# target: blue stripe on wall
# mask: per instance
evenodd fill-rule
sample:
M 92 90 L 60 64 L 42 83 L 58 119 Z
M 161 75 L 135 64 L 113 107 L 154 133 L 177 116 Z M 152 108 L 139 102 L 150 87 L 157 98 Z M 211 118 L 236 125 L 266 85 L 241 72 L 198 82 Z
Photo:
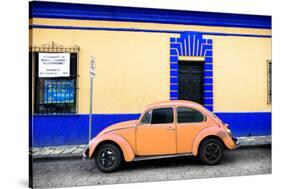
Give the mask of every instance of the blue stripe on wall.
M 158 23 L 174 24 L 193 25 L 218 26 L 231 27 L 260 28 L 271 28 L 271 16 L 251 15 L 242 14 L 220 13 L 207 12 L 193 11 L 173 10 L 149 8 L 123 7 L 119 6 L 97 5 L 86 4 L 70 3 L 44 2 L 32 1 L 34 2 L 30 2 L 29 13 L 29 18 L 57 18 L 68 19 L 91 20 L 100 20 L 123 21 Z
M 178 92 L 170 92 L 170 97 L 172 97 L 177 98 L 178 96 Z
M 176 56 L 170 56 L 170 62 L 177 62 L 178 61 L 178 57 Z
M 177 90 L 178 92 L 178 85 L 170 85 L 170 90 Z
M 213 111 L 213 105 L 205 105 L 203 106 L 209 110 L 209 111 Z
M 178 55 L 177 50 L 175 49 L 170 49 L 170 55 Z
M 178 69 L 178 64 L 170 64 L 170 69 Z M 177 73 L 176 75 L 178 75 Z
M 205 92 L 204 90 L 204 97 L 213 97 L 213 92 L 212 91 L 208 92 Z
M 222 119 L 224 122 L 229 124 L 230 128 L 232 131 L 233 135 L 238 137 L 241 136 L 250 136 L 248 135 L 255 136 L 270 135 L 272 134 L 271 123 L 272 125 L 271 112 L 258 112 L 250 113 L 252 112 L 248 112 L 246 113 L 215 113 L 218 117 Z
M 89 115 L 67 115 L 65 116 L 34 116 L 33 123 L 33 146 L 50 146 L 65 145 L 80 144 L 84 144 L 88 143 L 88 133 Z M 139 118 L 140 114 L 100 114 L 98 115 L 93 115 L 92 136 L 96 136 L 99 132 L 108 126 L 115 123 L 128 120 L 133 120 Z
M 172 69 L 170 72 L 171 77 L 172 76 L 178 76 L 178 70 L 173 71 Z
M 213 99 L 204 99 L 203 102 L 205 104 L 213 104 Z
M 204 91 L 208 90 L 210 90 L 208 91 L 213 90 L 213 85 L 204 85 L 203 88 Z
M 213 61 L 212 57 L 205 57 L 205 62 L 208 63 L 212 63 Z
M 170 43 L 172 43 L 176 42 L 176 38 L 172 37 L 171 39 L 170 37 Z
M 162 30 L 144 29 L 124 28 L 120 28 L 100 27 L 94 27 L 74 26 L 64 26 L 44 25 L 38 25 L 34 24 L 29 26 L 30 29 L 37 29 L 35 28 L 44 29 L 56 29 L 75 30 L 88 30 L 107 31 L 115 31 L 134 32 L 142 32 L 161 33 L 170 33 L 179 34 L 187 31 L 166 30 Z M 267 35 L 247 34 L 235 33 L 207 32 L 197 32 L 203 35 L 225 36 L 231 36 L 246 37 L 265 38 L 271 38 L 271 35 Z M 178 44 L 170 44 L 173 45 L 175 45 L 170 47 L 172 48 L 175 48 L 179 50 L 180 52 L 180 48 Z
M 33 147 L 53 146 L 64 145 L 80 144 L 84 144 L 88 143 L 88 115 L 72 115 L 68 116 L 33 116 Z M 271 135 L 271 112 L 250 112 L 246 113 L 216 113 L 217 116 L 221 118 L 224 122 L 229 124 L 231 129 L 234 136 L 246 136 L 250 135 L 255 136 L 267 135 Z M 117 122 L 138 119 L 141 114 L 99 114 L 97 115 L 93 115 L 93 129 L 92 136 L 96 136 L 101 130 Z
M 170 78 L 170 83 L 178 83 L 178 78 Z
M 205 56 L 209 57 L 212 56 L 213 56 L 213 54 L 212 50 L 207 50 Z
M 213 76 L 213 72 L 211 71 L 204 71 L 204 72 L 203 76 L 206 77 L 212 77 Z
M 204 78 L 204 84 L 213 84 L 213 79 L 211 78 Z
M 211 64 L 204 64 L 204 69 L 207 70 L 212 70 L 213 69 L 213 65 Z
M 207 39 L 207 44 L 212 44 L 213 42 L 213 40 L 211 39 Z

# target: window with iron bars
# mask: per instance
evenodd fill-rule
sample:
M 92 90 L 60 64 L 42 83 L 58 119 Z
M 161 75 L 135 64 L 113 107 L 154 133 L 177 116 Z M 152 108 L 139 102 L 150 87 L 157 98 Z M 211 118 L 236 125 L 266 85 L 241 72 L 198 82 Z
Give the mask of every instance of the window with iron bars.
M 269 60 L 267 62 L 267 69 L 268 81 L 268 85 L 267 90 L 268 88 L 267 93 L 267 103 L 270 104 L 272 103 L 272 62 L 273 61 Z
M 77 89 L 78 91 L 77 82 L 77 76 L 78 52 L 64 51 L 70 53 L 70 72 L 68 77 L 39 77 L 39 55 L 42 51 L 36 52 L 30 52 L 30 62 L 32 66 L 33 78 L 32 77 L 33 89 L 33 113 L 36 114 L 50 115 L 61 114 L 77 114 Z M 59 52 L 54 50 L 44 51 L 43 52 L 53 53 L 51 52 Z

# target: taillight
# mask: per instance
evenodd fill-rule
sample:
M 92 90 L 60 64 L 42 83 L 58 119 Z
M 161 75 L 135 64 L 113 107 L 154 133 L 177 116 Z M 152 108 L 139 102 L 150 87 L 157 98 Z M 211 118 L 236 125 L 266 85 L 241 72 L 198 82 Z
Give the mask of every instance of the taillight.
M 227 132 L 230 137 L 231 135 L 231 130 L 227 128 L 226 131 Z

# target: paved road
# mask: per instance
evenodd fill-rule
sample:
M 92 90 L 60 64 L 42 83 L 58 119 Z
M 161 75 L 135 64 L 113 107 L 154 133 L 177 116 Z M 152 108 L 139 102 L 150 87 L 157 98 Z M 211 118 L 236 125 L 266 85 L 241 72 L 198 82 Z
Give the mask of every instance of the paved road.
M 83 161 L 79 159 L 53 160 L 36 160 L 34 163 L 34 187 L 60 187 L 71 186 L 88 185 L 107 184 L 150 181 L 169 180 L 186 179 L 212 177 L 235 176 L 242 175 L 265 174 L 271 173 L 271 147 L 265 148 L 241 149 L 234 151 L 229 151 L 225 152 L 225 157 L 223 161 L 220 165 L 212 166 L 201 165 L 199 161 L 192 157 L 182 157 L 157 160 L 150 160 L 139 162 L 128 163 L 120 170 L 118 172 L 105 174 L 97 170 L 93 161 Z

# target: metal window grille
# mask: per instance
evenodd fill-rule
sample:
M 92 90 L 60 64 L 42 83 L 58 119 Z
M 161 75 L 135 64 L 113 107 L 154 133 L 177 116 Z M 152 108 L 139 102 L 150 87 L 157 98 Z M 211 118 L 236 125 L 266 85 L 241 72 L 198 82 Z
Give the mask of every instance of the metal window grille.
M 76 114 L 77 112 L 78 85 L 78 75 L 77 75 L 79 47 L 77 46 L 66 48 L 53 42 L 52 43 L 40 46 L 41 47 L 31 47 L 31 63 L 33 76 L 32 80 L 33 86 L 33 114 L 42 114 L 46 115 L 51 114 L 51 115 L 58 114 Z M 39 54 L 40 52 L 49 53 L 56 52 L 70 53 L 70 73 L 69 77 L 55 77 L 47 78 L 49 77 L 40 78 L 38 72 L 38 64 Z
M 268 96 L 267 100 L 267 103 L 270 104 L 272 103 L 272 62 L 273 61 L 269 60 L 267 62 L 267 70 L 268 78 L 268 82 L 267 86 L 268 84 L 267 90 L 268 88 L 267 93 L 267 98 Z

